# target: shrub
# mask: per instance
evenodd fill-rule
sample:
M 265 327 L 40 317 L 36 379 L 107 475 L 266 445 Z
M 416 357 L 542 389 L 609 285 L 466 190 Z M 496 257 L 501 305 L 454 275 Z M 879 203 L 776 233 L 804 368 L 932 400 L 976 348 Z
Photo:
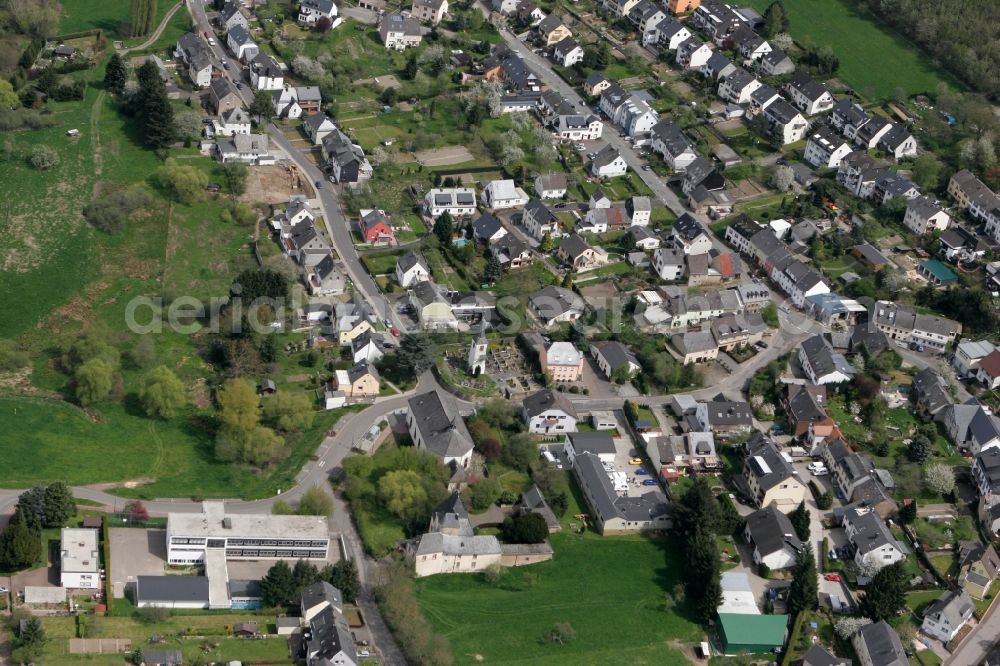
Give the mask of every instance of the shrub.
M 123 228 L 126 220 L 130 218 L 137 210 L 149 207 L 152 203 L 152 197 L 148 191 L 138 185 L 127 189 L 114 191 L 103 194 L 96 198 L 83 209 L 83 215 L 88 222 L 95 227 L 108 233 L 119 233 Z
M 60 161 L 60 156 L 56 150 L 44 144 L 38 144 L 33 147 L 31 153 L 29 160 L 32 167 L 39 170 L 47 170 L 58 165 Z

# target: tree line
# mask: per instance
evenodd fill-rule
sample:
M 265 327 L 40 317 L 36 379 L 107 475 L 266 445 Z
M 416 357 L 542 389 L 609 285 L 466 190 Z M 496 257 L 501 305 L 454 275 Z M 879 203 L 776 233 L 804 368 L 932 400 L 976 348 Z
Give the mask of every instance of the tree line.
M 965 0 L 940 0 L 930 3 L 919 0 L 858 0 L 858 4 L 866 8 L 913 40 L 969 86 L 994 98 L 1000 93 L 1000 42 L 997 38 L 997 27 L 1000 23 L 1000 2 L 969 2 Z

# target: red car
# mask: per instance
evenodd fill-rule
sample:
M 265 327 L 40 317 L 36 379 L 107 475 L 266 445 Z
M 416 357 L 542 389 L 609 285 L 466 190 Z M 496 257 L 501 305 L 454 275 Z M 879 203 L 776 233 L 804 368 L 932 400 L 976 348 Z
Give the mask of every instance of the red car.
M 396 337 L 400 337 L 400 332 L 397 328 L 393 327 L 390 332 L 391 332 L 392 336 Z
M 829 573 L 824 576 L 825 580 L 832 582 L 840 582 L 841 578 L 839 574 L 833 573 Z
M 204 36 L 207 40 L 210 36 L 210 33 L 207 31 L 205 33 L 204 31 Z

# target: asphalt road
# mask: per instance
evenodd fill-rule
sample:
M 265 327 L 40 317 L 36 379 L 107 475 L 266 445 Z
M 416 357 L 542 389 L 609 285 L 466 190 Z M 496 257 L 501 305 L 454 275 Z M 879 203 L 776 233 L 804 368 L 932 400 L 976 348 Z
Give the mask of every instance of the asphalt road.
M 362 264 L 355 248 L 351 232 L 351 223 L 343 213 L 342 204 L 334 186 L 306 154 L 287 139 L 281 129 L 272 123 L 265 128 L 272 143 L 283 150 L 312 183 L 321 182 L 324 186 L 317 191 L 317 202 L 332 244 L 355 288 L 370 305 L 379 320 L 389 319 L 396 328 L 403 330 L 404 324 Z M 188 8 L 196 23 L 198 34 L 214 33 L 202 3 L 197 0 L 187 0 Z M 221 68 L 226 78 L 244 84 L 237 92 L 248 107 L 253 101 L 254 92 L 249 84 L 239 79 L 242 70 L 231 65 L 229 71 Z M 219 61 L 229 57 L 220 40 L 216 38 L 216 45 L 210 47 Z

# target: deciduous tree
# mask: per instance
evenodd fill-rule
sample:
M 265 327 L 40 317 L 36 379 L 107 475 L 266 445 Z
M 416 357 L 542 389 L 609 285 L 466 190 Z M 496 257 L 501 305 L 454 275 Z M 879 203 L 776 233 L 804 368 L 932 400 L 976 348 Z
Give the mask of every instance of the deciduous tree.
M 32 167 L 39 170 L 47 170 L 57 166 L 60 162 L 60 157 L 58 152 L 49 146 L 44 144 L 36 144 L 32 149 L 30 156 L 30 162 Z
M 314 421 L 315 413 L 312 400 L 305 393 L 280 392 L 268 398 L 263 404 L 263 416 L 279 430 L 285 432 L 299 431 L 310 427 Z
M 955 484 L 955 476 L 953 468 L 946 464 L 942 463 L 933 463 L 925 467 L 924 472 L 924 480 L 928 488 L 941 495 L 948 495 L 954 490 Z
M 75 394 L 79 403 L 85 406 L 103 400 L 109 396 L 114 384 L 114 369 L 106 360 L 95 358 L 80 366 L 74 374 L 75 388 Z
M 386 509 L 404 520 L 410 520 L 421 512 L 428 499 L 426 490 L 421 482 L 420 476 L 414 470 L 397 470 L 386 473 L 378 482 L 378 494 Z
M 304 492 L 299 504 L 297 513 L 300 515 L 308 515 L 329 517 L 333 512 L 333 501 L 330 495 L 319 486 L 313 486 Z
M 191 165 L 181 165 L 172 159 L 168 159 L 166 164 L 158 170 L 157 174 L 159 181 L 172 195 L 177 201 L 190 204 L 203 198 L 208 182 L 208 176 L 203 170 Z
M 144 409 L 149 416 L 166 419 L 173 417 L 186 403 L 184 386 L 174 373 L 165 366 L 161 365 L 153 369 L 144 377 L 142 385 L 139 390 L 139 397 Z

